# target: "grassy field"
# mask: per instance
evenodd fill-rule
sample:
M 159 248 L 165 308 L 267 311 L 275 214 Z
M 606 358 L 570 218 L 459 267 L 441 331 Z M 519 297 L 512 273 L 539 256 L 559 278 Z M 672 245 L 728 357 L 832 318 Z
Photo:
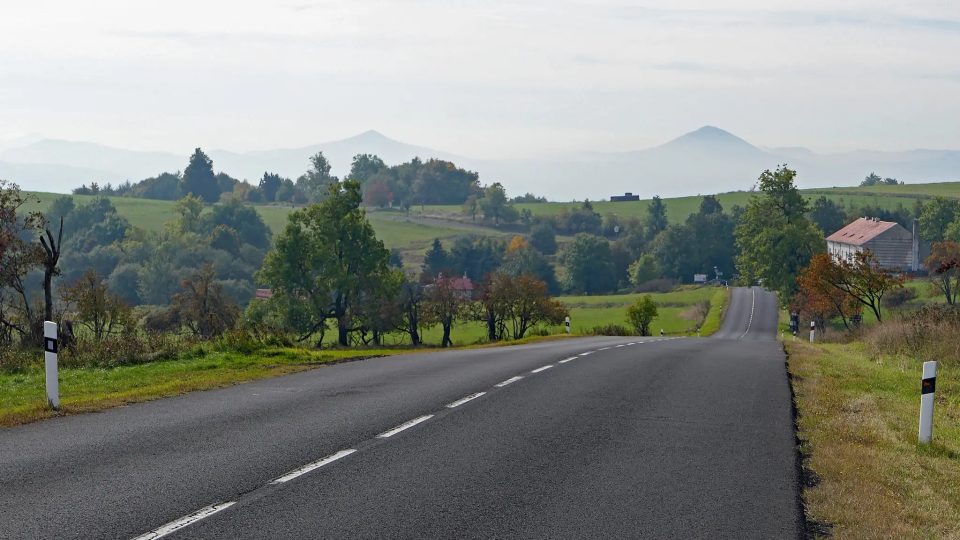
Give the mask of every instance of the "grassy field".
M 668 335 L 695 335 L 699 324 L 703 324 L 701 335 L 707 336 L 719 329 L 721 313 L 728 299 L 728 289 L 713 287 L 699 287 L 668 293 L 649 293 L 659 305 L 659 314 L 651 326 L 651 333 L 658 334 L 661 328 Z M 570 308 L 572 333 L 585 336 L 595 326 L 614 324 L 627 326 L 626 308 L 642 294 L 624 294 L 620 295 L 572 296 L 556 297 Z M 451 337 L 455 345 L 466 345 L 482 341 L 487 337 L 484 323 L 471 321 L 457 324 L 452 328 Z M 424 332 L 423 338 L 426 343 L 439 344 L 442 333 L 440 327 L 432 327 Z M 699 302 L 710 302 L 710 308 L 704 321 L 699 320 L 694 308 Z M 541 328 L 554 335 L 565 333 L 563 325 Z M 399 336 L 395 336 L 395 344 L 403 344 L 404 340 Z
M 937 378 L 937 398 L 934 425 L 934 442 L 930 447 L 917 445 L 917 435 L 921 360 L 909 358 L 870 358 L 862 344 L 809 344 L 802 341 L 786 341 L 799 415 L 799 433 L 804 454 L 810 457 L 808 465 L 820 482 L 804 491 L 808 514 L 821 532 L 830 532 L 837 538 L 957 538 L 960 533 L 960 370 L 955 364 L 941 365 Z

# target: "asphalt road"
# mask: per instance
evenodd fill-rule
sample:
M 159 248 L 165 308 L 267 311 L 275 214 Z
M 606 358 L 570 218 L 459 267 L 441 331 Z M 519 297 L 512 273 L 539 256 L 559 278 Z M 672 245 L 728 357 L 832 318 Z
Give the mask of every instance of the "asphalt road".
M 775 339 L 776 301 L 761 289 L 735 289 L 722 330 L 714 338 L 584 338 L 513 347 L 418 354 L 348 363 L 235 387 L 0 430 L 0 538 L 128 538 L 165 533 L 171 538 L 797 538 L 801 527 L 790 398 L 782 351 Z

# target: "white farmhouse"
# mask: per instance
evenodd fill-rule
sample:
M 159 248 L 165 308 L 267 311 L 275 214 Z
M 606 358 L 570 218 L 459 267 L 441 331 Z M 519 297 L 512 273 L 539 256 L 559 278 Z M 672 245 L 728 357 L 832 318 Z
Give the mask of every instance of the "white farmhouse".
M 906 271 L 915 272 L 920 269 L 920 248 L 918 224 L 914 219 L 912 232 L 895 222 L 880 221 L 876 218 L 863 217 L 858 219 L 826 238 L 828 253 L 837 260 L 851 261 L 857 252 L 868 250 L 874 254 L 881 268 L 892 271 Z

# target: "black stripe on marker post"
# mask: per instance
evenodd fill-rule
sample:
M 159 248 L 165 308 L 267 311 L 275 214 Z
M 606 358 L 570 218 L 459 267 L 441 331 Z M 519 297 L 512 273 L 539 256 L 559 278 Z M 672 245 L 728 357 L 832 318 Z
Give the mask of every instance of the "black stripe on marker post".
M 921 384 L 921 393 L 922 395 L 926 394 L 930 394 L 935 392 L 935 385 L 936 377 L 932 377 L 934 378 L 922 379 Z
M 53 338 L 45 338 L 45 342 L 44 346 L 46 352 L 57 353 L 58 351 L 58 340 Z

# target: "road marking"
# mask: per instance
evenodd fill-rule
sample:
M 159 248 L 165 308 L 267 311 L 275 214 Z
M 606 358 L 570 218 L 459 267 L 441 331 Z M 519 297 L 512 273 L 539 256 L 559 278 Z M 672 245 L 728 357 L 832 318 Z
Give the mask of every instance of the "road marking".
M 447 408 L 454 408 L 480 397 L 486 394 L 486 392 L 478 392 L 473 394 L 472 394 L 463 398 L 446 405 Z
M 615 346 L 617 347 L 615 348 L 621 348 L 625 346 L 626 345 L 620 344 Z
M 635 342 L 631 342 L 626 345 L 631 346 L 638 344 Z
M 589 355 L 594 351 L 587 351 L 589 352 L 580 353 L 579 356 L 585 356 Z
M 574 357 L 570 357 L 559 361 L 558 363 L 563 364 L 571 361 L 576 359 L 575 355 Z
M 602 347 L 604 348 L 600 348 L 599 351 L 603 351 L 608 350 L 611 348 L 609 347 Z
M 516 376 L 495 385 L 497 387 L 503 387 L 513 383 L 524 378 L 521 376 Z
M 538 373 L 554 367 L 553 365 L 547 365 L 533 370 L 531 370 L 531 373 Z
M 755 293 L 755 289 L 751 288 L 752 298 L 750 315 L 747 327 L 744 333 L 737 339 L 741 339 L 746 336 L 750 329 L 752 325 L 753 317 L 754 319 L 755 301 L 756 297 Z
M 428 420 L 434 416 L 432 415 L 425 415 L 406 422 L 392 429 L 377 435 L 377 438 L 387 438 Z
M 341 451 L 317 461 L 304 466 L 272 481 L 271 484 L 278 484 L 287 482 L 314 470 L 328 464 L 350 455 L 356 451 L 354 448 Z
M 169 523 L 135 538 L 134 540 L 153 540 L 161 538 L 217 513 L 235 504 L 235 502 L 226 502 L 209 506 L 195 512 L 184 517 Z

